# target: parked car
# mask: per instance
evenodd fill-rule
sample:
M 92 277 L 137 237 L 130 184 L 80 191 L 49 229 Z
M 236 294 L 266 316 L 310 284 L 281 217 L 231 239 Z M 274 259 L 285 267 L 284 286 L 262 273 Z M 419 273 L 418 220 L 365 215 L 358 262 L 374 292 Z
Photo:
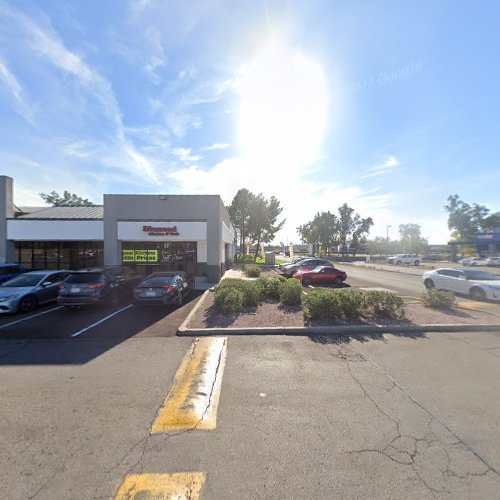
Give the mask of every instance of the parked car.
M 478 257 L 470 257 L 459 260 L 461 261 L 458 262 L 463 265 L 468 267 L 481 266 L 486 266 L 487 264 L 487 260 L 486 258 Z
M 487 259 L 486 260 L 487 266 L 494 267 L 500 267 L 500 257 L 491 257 Z
M 404 264 L 417 266 L 421 264 L 422 258 L 416 255 L 410 254 L 398 254 L 387 258 L 386 261 L 389 264 L 393 264 L 400 265 Z
M 185 298 L 193 292 L 194 288 L 194 279 L 186 273 L 181 271 L 175 272 L 157 272 L 150 275 L 143 279 L 134 290 L 134 305 L 172 305 L 181 306 Z
M 423 274 L 423 282 L 426 288 L 436 288 L 461 294 L 468 295 L 472 298 L 482 300 L 487 299 L 500 301 L 500 276 L 485 272 L 471 269 L 453 268 L 444 268 L 430 271 Z
M 69 272 L 61 270 L 55 271 L 42 270 L 38 271 L 25 272 L 5 282 L 0 285 L 0 312 L 5 313 L 13 313 L 17 312 L 26 313 L 32 311 L 39 305 L 54 301 L 57 299 L 60 283 L 68 276 Z
M 5 282 L 25 272 L 26 272 L 25 268 L 19 264 L 0 264 L 0 283 Z
M 141 280 L 142 276 L 133 272 L 130 268 L 123 266 L 115 266 L 117 267 L 96 268 L 92 268 L 71 272 L 69 275 L 59 287 L 58 303 L 69 309 L 76 306 L 80 306 L 104 303 L 109 303 L 116 306 L 126 297 L 132 298 L 133 290 Z
M 289 278 L 293 276 L 299 269 L 307 269 L 311 270 L 319 266 L 330 266 L 334 267 L 332 262 L 324 259 L 310 258 L 306 258 L 294 264 L 289 264 L 285 266 L 281 271 L 284 276 Z
M 287 266 L 291 266 L 308 258 L 306 257 L 298 257 L 300 258 L 295 258 L 290 262 L 285 263 L 281 264 L 278 266 L 278 270 L 282 270 Z
M 337 269 L 332 266 L 319 266 L 313 269 L 301 268 L 292 276 L 297 279 L 300 279 L 305 286 L 313 284 L 321 285 L 324 284 L 332 284 L 339 285 L 347 279 L 347 275 L 344 271 Z

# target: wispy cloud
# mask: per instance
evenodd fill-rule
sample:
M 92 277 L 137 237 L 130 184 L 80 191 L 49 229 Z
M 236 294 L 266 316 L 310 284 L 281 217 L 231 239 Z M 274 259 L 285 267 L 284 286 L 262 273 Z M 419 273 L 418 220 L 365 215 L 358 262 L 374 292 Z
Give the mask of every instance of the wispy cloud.
M 378 176 L 390 173 L 397 167 L 401 164 L 400 163 L 395 156 L 389 156 L 384 163 L 375 166 L 367 170 L 367 173 L 361 178 L 366 178 Z
M 202 148 L 203 151 L 220 150 L 226 150 L 229 146 L 229 144 L 227 143 L 215 143 L 210 146 Z
M 33 124 L 33 113 L 31 108 L 26 101 L 25 96 L 25 92 L 20 83 L 4 61 L 0 60 L 0 79 L 5 85 L 13 97 L 14 97 L 16 110 L 25 120 L 31 124 Z
M 110 82 L 91 66 L 78 54 L 68 49 L 58 35 L 50 25 L 42 27 L 20 11 L 0 4 L 1 10 L 24 30 L 28 37 L 28 43 L 32 50 L 44 57 L 57 68 L 76 79 L 82 89 L 98 102 L 105 115 L 112 125 L 114 137 L 102 147 L 115 149 L 118 156 L 122 157 L 122 162 L 117 168 L 122 168 L 144 174 L 155 184 L 159 182 L 155 167 L 149 159 L 134 147 L 130 140 L 126 136 L 121 109 Z M 74 154 L 76 150 L 69 150 L 69 154 Z

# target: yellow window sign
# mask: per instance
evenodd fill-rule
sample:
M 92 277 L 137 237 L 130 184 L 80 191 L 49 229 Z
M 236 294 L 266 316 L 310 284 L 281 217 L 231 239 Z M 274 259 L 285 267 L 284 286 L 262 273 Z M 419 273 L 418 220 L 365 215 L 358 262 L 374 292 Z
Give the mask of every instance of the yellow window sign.
M 135 260 L 135 255 L 134 250 L 128 250 L 124 249 L 123 251 L 122 249 L 122 261 L 123 263 L 128 262 L 134 262 Z
M 122 263 L 147 263 L 158 262 L 158 250 L 144 250 L 122 249 Z

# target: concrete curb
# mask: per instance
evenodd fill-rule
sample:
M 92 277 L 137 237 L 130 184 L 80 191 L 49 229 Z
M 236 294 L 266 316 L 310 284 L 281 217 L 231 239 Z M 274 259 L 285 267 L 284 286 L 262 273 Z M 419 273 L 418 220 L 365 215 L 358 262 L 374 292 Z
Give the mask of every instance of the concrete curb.
M 179 328 L 177 334 L 179 336 L 197 337 L 198 336 L 217 336 L 221 335 L 225 336 L 238 335 L 282 335 L 311 336 L 327 334 L 336 335 L 395 333 L 451 332 L 486 331 L 500 331 L 500 325 L 488 324 L 473 325 L 467 324 L 435 324 L 413 325 L 409 326 L 403 325 L 395 325 L 391 326 L 377 325 L 339 326 L 305 327 L 284 327 L 240 328 L 185 328 L 184 323 Z
M 188 329 L 187 326 L 189 322 L 196 312 L 201 306 L 205 299 L 209 292 L 210 294 L 210 289 L 207 289 L 201 296 L 194 308 L 193 308 L 185 319 L 178 328 L 177 333 L 181 335 L 188 330 L 191 331 L 191 329 Z
M 415 273 L 407 272 L 404 270 L 388 269 L 369 265 L 365 266 L 356 265 L 352 263 L 339 263 L 339 265 L 345 265 L 353 267 L 360 269 L 366 269 L 371 270 L 382 271 L 413 276 L 421 278 L 424 272 L 432 270 L 437 268 L 417 268 L 422 270 L 422 275 L 417 274 Z

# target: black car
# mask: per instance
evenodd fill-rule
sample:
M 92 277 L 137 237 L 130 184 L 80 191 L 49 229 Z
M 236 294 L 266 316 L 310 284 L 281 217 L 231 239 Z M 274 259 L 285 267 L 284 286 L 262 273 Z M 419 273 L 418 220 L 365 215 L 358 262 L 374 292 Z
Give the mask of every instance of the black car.
M 288 278 L 292 277 L 299 269 L 314 269 L 319 266 L 333 266 L 333 263 L 329 261 L 324 259 L 312 258 L 308 258 L 296 263 L 285 266 L 282 270 L 283 275 Z
M 186 273 L 181 271 L 174 272 L 157 272 L 145 277 L 134 290 L 134 305 L 172 305 L 181 306 L 185 298 L 194 291 L 194 279 Z
M 86 305 L 106 303 L 116 306 L 127 296 L 131 298 L 133 290 L 140 281 L 142 277 L 125 266 L 115 266 L 117 267 L 95 268 L 91 268 L 72 272 L 63 282 L 59 287 L 58 303 L 68 308 Z

